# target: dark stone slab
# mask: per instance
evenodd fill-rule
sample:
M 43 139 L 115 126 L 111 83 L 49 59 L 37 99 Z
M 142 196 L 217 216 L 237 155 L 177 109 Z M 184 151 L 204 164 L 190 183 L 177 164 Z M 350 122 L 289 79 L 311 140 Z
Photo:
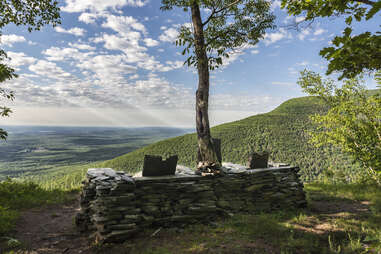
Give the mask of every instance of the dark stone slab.
M 142 175 L 145 176 L 158 176 L 173 175 L 175 174 L 178 158 L 178 156 L 176 155 L 170 157 L 163 161 L 161 156 L 159 156 L 145 155 Z
M 248 158 L 247 167 L 251 168 L 249 169 L 263 168 L 267 168 L 268 166 L 269 152 L 265 152 L 261 153 L 252 152 L 249 156 Z

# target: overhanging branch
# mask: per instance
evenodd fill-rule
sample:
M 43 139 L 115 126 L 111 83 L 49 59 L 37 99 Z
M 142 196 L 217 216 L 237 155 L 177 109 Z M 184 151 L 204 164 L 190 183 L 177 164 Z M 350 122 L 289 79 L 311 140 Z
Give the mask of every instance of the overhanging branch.
M 368 0 L 356 0 L 356 2 L 358 2 L 366 4 L 373 6 L 375 3 L 375 2 Z
M 214 15 L 219 13 L 235 5 L 236 4 L 237 4 L 243 0 L 237 0 L 233 2 L 224 7 L 220 8 L 222 9 L 216 10 L 214 7 L 212 12 L 211 14 L 203 24 L 202 22 L 202 26 L 205 26 L 214 16 Z M 368 0 L 363 0 L 366 1 Z

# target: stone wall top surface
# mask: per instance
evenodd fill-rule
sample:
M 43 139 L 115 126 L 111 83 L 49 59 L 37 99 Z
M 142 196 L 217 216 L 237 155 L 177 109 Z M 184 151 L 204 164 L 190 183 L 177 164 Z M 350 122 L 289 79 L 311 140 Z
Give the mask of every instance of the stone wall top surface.
M 224 162 L 222 165 L 222 170 L 225 174 L 229 175 L 246 174 L 258 174 L 262 172 L 275 171 L 283 169 L 287 170 L 292 168 L 299 169 L 296 167 L 281 163 L 277 163 L 267 168 L 251 169 L 245 166 L 228 162 Z M 182 165 L 177 165 L 175 175 L 160 176 L 148 177 L 143 177 L 140 172 L 134 174 L 132 177 L 136 182 L 147 181 L 155 181 L 166 180 L 170 181 L 194 179 L 203 177 L 204 178 L 207 176 L 202 176 L 196 175 L 194 171 L 191 169 Z M 218 177 L 217 175 L 213 177 Z M 107 173 L 109 169 L 107 169 Z M 96 169 L 99 170 L 101 169 Z

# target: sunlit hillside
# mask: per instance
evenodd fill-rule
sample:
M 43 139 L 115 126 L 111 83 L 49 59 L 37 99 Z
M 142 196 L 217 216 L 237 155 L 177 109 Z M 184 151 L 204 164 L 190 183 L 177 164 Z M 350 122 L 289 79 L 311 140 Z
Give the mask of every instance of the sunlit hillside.
M 325 169 L 333 169 L 338 172 L 344 177 L 352 174 L 346 174 L 358 170 L 358 166 L 352 163 L 348 158 L 338 151 L 329 147 L 317 148 L 308 143 L 308 130 L 314 128 L 309 121 L 309 115 L 327 110 L 325 104 L 319 99 L 315 97 L 302 97 L 286 101 L 274 110 L 265 114 L 261 114 L 237 121 L 220 125 L 212 128 L 212 136 L 222 140 L 222 149 L 223 161 L 228 161 L 238 163 L 244 163 L 246 162 L 249 151 L 261 151 L 266 150 L 271 152 L 271 160 L 279 162 L 284 162 L 300 166 L 303 180 L 310 181 L 314 179 Z M 179 163 L 191 167 L 195 167 L 197 145 L 196 134 L 186 135 L 161 141 L 105 162 L 102 166 L 130 172 L 136 172 L 141 170 L 144 156 L 146 154 L 167 156 L 175 154 L 179 155 Z

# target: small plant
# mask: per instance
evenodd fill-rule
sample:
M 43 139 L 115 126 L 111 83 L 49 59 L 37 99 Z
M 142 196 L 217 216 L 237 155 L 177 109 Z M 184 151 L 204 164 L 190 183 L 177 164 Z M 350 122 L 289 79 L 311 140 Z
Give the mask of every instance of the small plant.
M 330 251 L 332 251 L 334 253 L 341 253 L 341 247 L 338 243 L 337 247 L 336 244 L 332 236 L 331 238 L 331 235 L 328 235 L 328 242 Z
M 22 243 L 18 240 L 17 239 L 8 237 L 7 246 L 10 248 L 15 248 L 20 246 L 21 244 Z
M 361 240 L 358 236 L 357 238 L 352 236 L 349 232 L 348 235 L 349 242 L 348 246 L 351 251 L 358 252 L 362 250 L 363 248 L 361 241 Z

